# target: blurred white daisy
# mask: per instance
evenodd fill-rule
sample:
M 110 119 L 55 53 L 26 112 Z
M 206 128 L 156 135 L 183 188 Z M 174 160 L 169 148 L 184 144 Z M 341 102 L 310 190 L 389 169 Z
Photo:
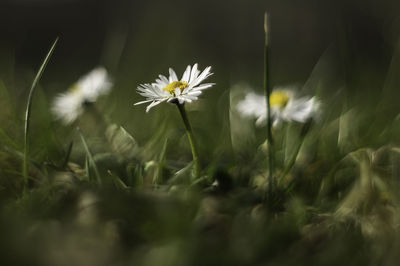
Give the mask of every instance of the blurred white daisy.
M 59 94 L 55 99 L 52 106 L 52 110 L 57 119 L 61 119 L 65 124 L 69 124 L 75 121 L 84 111 L 84 105 L 88 103 L 92 103 L 96 101 L 99 96 L 108 94 L 110 92 L 112 85 L 113 85 L 105 68 L 101 67 L 98 67 L 93 70 L 78 80 L 67 92 Z
M 200 84 L 206 79 L 214 73 L 210 73 L 211 67 L 208 67 L 202 72 L 198 70 L 198 64 L 196 64 L 192 67 L 188 65 L 181 79 L 179 80 L 175 72 L 172 68 L 169 68 L 169 79 L 161 74 L 155 83 L 139 85 L 137 89 L 139 94 L 146 98 L 146 100 L 136 103 L 135 105 L 151 102 L 146 109 L 146 113 L 153 107 L 163 102 L 172 102 L 176 101 L 182 104 L 186 102 L 191 102 L 198 99 L 198 97 L 202 92 L 202 90 L 212 87 L 215 83 L 210 83 Z
M 286 89 L 277 89 L 272 91 L 270 98 L 271 117 L 274 127 L 279 126 L 284 121 L 288 122 L 293 121 L 304 123 L 311 118 L 317 118 L 320 110 L 320 102 L 314 97 L 298 97 L 294 91 Z M 249 92 L 242 101 L 237 104 L 237 109 L 242 116 L 256 118 L 256 126 L 262 126 L 266 124 L 266 118 L 267 114 L 266 107 L 266 100 L 264 95 L 260 95 L 253 92 Z

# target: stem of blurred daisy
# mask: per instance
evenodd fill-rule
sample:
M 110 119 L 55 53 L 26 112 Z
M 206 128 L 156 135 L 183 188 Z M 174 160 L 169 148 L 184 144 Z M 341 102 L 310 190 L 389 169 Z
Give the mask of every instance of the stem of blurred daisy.
M 272 122 L 270 109 L 270 100 L 271 88 L 270 84 L 269 65 L 269 46 L 268 42 L 269 40 L 268 17 L 267 12 L 265 12 L 264 21 L 265 42 L 264 53 L 264 85 L 266 100 L 267 124 L 267 134 L 268 166 L 268 184 L 269 182 L 268 190 L 268 194 L 271 195 L 274 185 L 273 175 L 274 171 L 273 172 L 274 162 L 274 150 L 272 132 L 271 127 L 272 129 Z
M 278 188 L 280 185 L 285 179 L 288 174 L 292 169 L 296 162 L 297 157 L 304 142 L 306 136 L 309 131 L 313 121 L 314 120 L 310 119 L 303 124 L 300 134 L 300 139 L 297 145 L 290 158 L 282 172 L 278 178 Z
M 194 179 L 196 179 L 200 177 L 200 171 L 201 171 L 200 167 L 200 163 L 197 146 L 197 143 L 194 136 L 192 128 L 188 119 L 184 105 L 185 104 L 176 103 L 180 113 L 185 126 L 186 131 L 189 141 L 191 148 L 193 159 L 193 164 L 194 162 L 193 169 L 193 175 Z
M 97 124 L 98 127 L 104 132 L 106 128 L 112 124 L 109 120 L 98 108 L 95 104 L 96 103 L 85 103 L 85 110 L 93 119 Z

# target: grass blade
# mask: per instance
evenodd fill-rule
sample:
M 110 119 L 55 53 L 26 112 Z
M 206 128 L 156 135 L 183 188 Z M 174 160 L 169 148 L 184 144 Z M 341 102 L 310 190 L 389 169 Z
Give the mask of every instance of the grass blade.
M 5 142 L 5 144 L 17 150 L 19 148 L 17 143 L 9 136 L 8 135 L 1 127 L 0 130 L 0 138 L 2 142 Z
M 168 146 L 169 139 L 167 138 L 166 138 L 161 151 L 158 163 L 157 170 L 155 176 L 153 180 L 153 183 L 157 185 L 161 184 L 165 181 L 164 174 L 165 170 L 167 166 L 165 162 L 166 158 L 166 153 Z
M 78 127 L 77 129 L 83 144 L 84 148 L 86 152 L 89 166 L 90 166 L 93 168 L 95 175 L 97 181 L 100 186 L 102 183 L 98 169 L 96 164 L 90 151 L 86 141 L 80 129 Z M 90 172 L 88 168 L 88 173 Z
M 112 173 L 113 172 L 109 170 L 107 171 L 110 176 L 112 179 L 112 181 L 117 188 L 120 189 L 126 190 L 130 188 L 116 175 Z
M 38 83 L 50 59 L 53 52 L 58 41 L 58 36 L 53 43 L 43 62 L 38 71 L 32 84 L 29 92 L 26 110 L 25 115 L 24 140 L 24 156 L 23 165 L 24 187 L 24 195 L 25 195 L 28 183 L 28 171 L 29 151 L 28 147 L 29 141 L 29 128 L 31 112 L 31 108 L 33 97 L 34 90 Z
M 68 147 L 68 148 L 64 161 L 62 165 L 62 168 L 65 169 L 67 167 L 69 160 L 72 150 L 73 146 L 73 141 L 71 141 Z

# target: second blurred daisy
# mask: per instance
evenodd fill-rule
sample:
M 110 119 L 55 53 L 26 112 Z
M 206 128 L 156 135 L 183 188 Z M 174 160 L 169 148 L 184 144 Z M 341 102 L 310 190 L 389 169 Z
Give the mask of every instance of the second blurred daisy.
M 318 117 L 320 110 L 320 102 L 314 97 L 303 96 L 299 98 L 293 90 L 285 89 L 277 89 L 272 91 L 270 98 L 271 116 L 274 127 L 279 126 L 284 121 L 288 122 L 293 121 L 304 123 L 309 119 Z M 242 116 L 256 118 L 256 126 L 262 126 L 266 124 L 267 111 L 266 110 L 266 100 L 264 95 L 260 95 L 253 92 L 249 92 L 242 101 L 237 104 L 237 109 Z

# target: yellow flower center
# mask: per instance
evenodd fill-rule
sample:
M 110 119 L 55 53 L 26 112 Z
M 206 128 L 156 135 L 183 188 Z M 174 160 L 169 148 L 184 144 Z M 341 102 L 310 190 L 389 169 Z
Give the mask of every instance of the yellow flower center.
M 289 100 L 289 97 L 287 93 L 283 91 L 275 91 L 271 93 L 270 98 L 270 103 L 271 107 L 276 107 L 280 109 L 284 108 L 287 104 Z
M 68 92 L 69 92 L 75 95 L 78 95 L 82 93 L 82 89 L 81 88 L 78 84 L 79 83 L 74 83 L 73 85 L 68 88 Z
M 172 95 L 175 95 L 175 89 L 179 88 L 181 91 L 181 92 L 190 85 L 187 82 L 183 81 L 175 81 L 171 83 L 164 88 L 163 89 L 163 90 L 168 92 Z

